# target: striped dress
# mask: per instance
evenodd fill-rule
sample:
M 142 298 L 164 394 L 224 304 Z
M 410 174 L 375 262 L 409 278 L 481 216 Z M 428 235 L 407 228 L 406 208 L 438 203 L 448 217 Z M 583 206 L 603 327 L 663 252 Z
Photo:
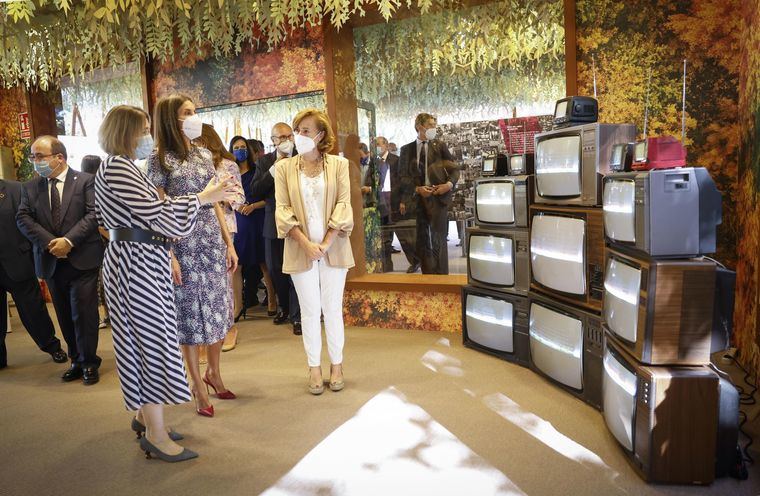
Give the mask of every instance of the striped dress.
M 128 410 L 135 410 L 146 404 L 175 404 L 191 401 L 190 392 L 178 343 L 176 313 L 169 252 L 161 246 L 127 242 L 110 242 L 106 251 L 103 267 L 103 278 L 108 306 L 110 310 L 114 350 L 125 405 Z M 139 228 L 155 231 L 174 238 L 186 236 L 194 229 L 200 205 L 197 195 L 160 199 L 155 187 L 144 173 L 128 158 L 121 156 L 111 156 L 103 164 L 96 175 L 96 211 L 99 224 L 107 229 L 120 228 Z

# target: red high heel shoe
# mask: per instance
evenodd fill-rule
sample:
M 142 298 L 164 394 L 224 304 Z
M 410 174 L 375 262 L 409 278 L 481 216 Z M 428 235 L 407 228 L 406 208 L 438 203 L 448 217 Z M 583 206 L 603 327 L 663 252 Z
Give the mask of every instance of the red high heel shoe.
M 206 374 L 205 373 L 203 377 L 203 381 L 207 387 L 207 392 L 209 392 L 209 387 L 213 389 L 217 398 L 223 400 L 233 400 L 237 398 L 235 394 L 229 390 L 221 391 L 223 392 L 218 392 L 216 387 L 211 383 Z
M 194 392 L 192 392 L 192 395 L 196 405 L 196 413 L 201 416 L 208 417 L 214 417 L 214 409 L 213 405 L 209 405 L 208 407 L 204 408 L 199 408 L 196 396 Z

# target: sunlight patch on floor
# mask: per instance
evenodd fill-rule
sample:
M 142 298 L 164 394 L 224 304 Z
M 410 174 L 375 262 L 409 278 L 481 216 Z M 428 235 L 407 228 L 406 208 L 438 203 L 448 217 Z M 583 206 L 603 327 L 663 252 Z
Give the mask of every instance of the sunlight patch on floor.
M 521 495 L 525 494 L 502 473 L 473 451 L 418 406 L 407 402 L 403 394 L 391 387 L 367 402 L 354 417 L 334 431 L 310 452 L 287 474 L 263 494 L 267 496 L 291 496 L 311 494 L 371 496 L 375 495 L 418 494 L 422 487 L 425 493 L 438 496 L 471 494 L 484 495 Z

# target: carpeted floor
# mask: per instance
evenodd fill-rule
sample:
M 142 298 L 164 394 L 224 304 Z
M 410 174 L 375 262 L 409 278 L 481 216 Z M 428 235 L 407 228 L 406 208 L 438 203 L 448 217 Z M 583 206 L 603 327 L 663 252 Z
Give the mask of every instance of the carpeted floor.
M 223 373 L 227 386 L 241 397 L 235 401 L 214 400 L 217 416 L 211 419 L 198 417 L 189 404 L 168 408 L 169 423 L 186 436 L 185 445 L 201 453 L 198 460 L 172 465 L 144 458 L 129 427 L 130 416 L 122 406 L 109 330 L 101 332 L 102 379 L 95 387 L 61 383 L 59 376 L 66 369 L 38 351 L 17 320 L 13 321 L 15 331 L 7 337 L 9 368 L 0 372 L 0 464 L 1 468 L 0 495 L 110 495 L 177 494 L 186 495 L 340 495 L 449 495 L 512 494 L 541 495 L 760 494 L 760 473 L 752 468 L 749 481 L 719 480 L 709 487 L 651 486 L 640 480 L 605 427 L 601 414 L 527 370 L 462 347 L 459 335 L 348 328 L 345 355 L 346 390 L 314 397 L 307 393 L 305 358 L 301 341 L 285 326 L 278 327 L 262 317 L 242 323 L 238 349 L 223 355 Z

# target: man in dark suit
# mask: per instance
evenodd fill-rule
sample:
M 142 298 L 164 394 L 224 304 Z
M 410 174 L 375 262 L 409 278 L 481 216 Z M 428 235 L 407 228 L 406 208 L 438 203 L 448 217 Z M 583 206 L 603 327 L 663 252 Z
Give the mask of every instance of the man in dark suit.
M 45 279 L 50 289 L 60 328 L 67 344 L 72 365 L 61 379 L 67 382 L 82 378 L 86 385 L 95 384 L 99 379 L 98 369 L 101 359 L 96 355 L 98 340 L 98 306 L 97 281 L 99 268 L 102 262 L 104 248 L 97 229 L 95 210 L 94 176 L 69 169 L 66 163 L 67 155 L 64 145 L 53 136 L 42 136 L 31 145 L 31 158 L 40 177 L 23 184 L 21 202 L 16 219 L 19 230 L 32 242 L 37 276 Z
M 11 293 L 22 323 L 40 350 L 51 355 L 56 364 L 67 362 L 67 355 L 62 349 L 46 307 L 34 269 L 30 243 L 19 231 L 16 224 L 16 213 L 20 204 L 22 185 L 15 181 L 7 181 L 0 179 L 0 232 L 4 233 L 4 239 L 0 246 L 0 369 L 7 367 L 7 352 L 5 344 L 5 338 L 7 331 L 7 293 Z
M 448 274 L 448 257 L 447 240 L 448 210 L 452 200 L 452 191 L 459 178 L 459 172 L 448 149 L 442 141 L 436 139 L 437 119 L 430 114 L 422 113 L 415 118 L 415 128 L 418 134 L 416 140 L 403 146 L 400 152 L 401 196 L 400 213 L 406 213 L 406 202 L 413 197 L 417 199 L 416 216 L 416 246 L 424 274 Z
M 275 221 L 276 200 L 275 199 L 274 164 L 279 160 L 296 155 L 293 132 L 291 127 L 284 123 L 278 123 L 273 127 L 271 138 L 275 147 L 274 151 L 263 156 L 258 160 L 252 186 L 253 196 L 257 198 L 265 197 L 264 243 L 266 263 L 273 281 L 277 295 L 279 310 L 273 321 L 276 325 L 283 324 L 289 320 L 292 324 L 294 334 L 301 336 L 300 308 L 296 292 L 290 275 L 282 273 L 282 269 L 284 249 L 284 239 L 278 239 Z

